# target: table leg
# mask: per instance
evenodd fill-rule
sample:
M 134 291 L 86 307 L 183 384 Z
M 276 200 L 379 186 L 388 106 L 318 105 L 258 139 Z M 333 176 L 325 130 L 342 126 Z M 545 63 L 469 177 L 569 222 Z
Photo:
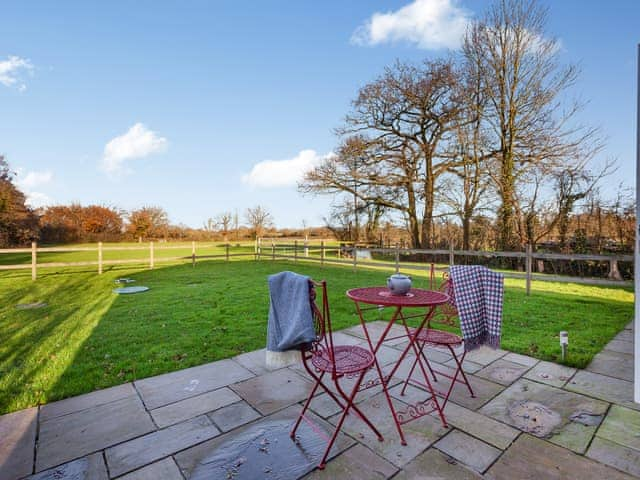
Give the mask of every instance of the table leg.
M 378 341 L 375 347 L 374 347 L 367 329 L 365 320 L 359 307 L 358 302 L 355 302 L 356 306 L 366 338 L 370 348 L 374 355 L 374 364 L 378 373 L 382 388 L 393 417 L 402 445 L 407 445 L 407 443 L 403 432 L 390 395 L 388 389 L 388 382 L 392 377 L 392 373 L 387 377 L 385 377 L 377 359 L 377 352 L 380 348 L 392 326 L 396 320 L 401 311 L 400 307 L 397 308 L 387 326 Z

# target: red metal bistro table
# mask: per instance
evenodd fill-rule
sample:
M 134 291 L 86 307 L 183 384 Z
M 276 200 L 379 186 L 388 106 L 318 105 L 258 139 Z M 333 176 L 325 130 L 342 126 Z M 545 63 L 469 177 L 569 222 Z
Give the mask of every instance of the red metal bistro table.
M 429 326 L 429 322 L 434 314 L 436 306 L 449 302 L 449 296 L 442 292 L 419 289 L 411 289 L 406 295 L 392 295 L 387 287 L 367 287 L 348 290 L 346 295 L 354 301 L 367 340 L 372 353 L 376 354 L 384 342 L 402 337 L 408 337 L 409 341 L 390 373 L 385 376 L 376 358 L 374 364 L 378 374 L 378 378 L 368 382 L 360 388 L 364 390 L 381 384 L 400 437 L 402 445 L 407 445 L 401 425 L 431 413 L 437 411 L 441 419 L 443 426 L 447 427 L 446 419 L 435 393 L 421 357 L 418 352 L 419 347 L 416 342 L 420 331 Z M 427 396 L 425 400 L 409 406 L 405 411 L 395 411 L 388 389 L 389 382 L 411 349 L 416 356 L 424 381 Z M 371 308 L 362 308 L 361 304 L 390 307 L 394 308 L 393 314 L 381 336 L 374 346 L 362 312 Z M 391 328 L 397 321 L 401 321 L 406 333 L 399 336 L 387 338 Z M 417 317 L 422 319 L 420 325 L 414 330 L 410 330 L 406 320 Z M 422 313 L 407 315 L 402 312 L 404 308 L 413 308 L 424 309 Z

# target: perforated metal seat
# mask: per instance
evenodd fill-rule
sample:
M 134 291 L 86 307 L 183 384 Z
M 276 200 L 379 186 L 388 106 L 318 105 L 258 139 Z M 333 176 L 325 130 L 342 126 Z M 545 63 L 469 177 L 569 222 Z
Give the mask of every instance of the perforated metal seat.
M 345 346 L 334 346 L 335 373 L 340 374 L 350 374 L 367 370 L 374 364 L 374 355 L 368 350 L 361 347 L 343 345 Z M 312 357 L 311 362 L 318 370 L 326 372 L 332 372 L 334 367 L 327 351 L 321 350 Z
M 417 339 L 418 341 L 427 343 L 433 345 L 461 345 L 463 341 L 462 337 L 453 333 L 441 330 L 428 328 L 430 329 L 424 329 L 419 332 Z M 416 331 L 413 329 L 412 333 Z

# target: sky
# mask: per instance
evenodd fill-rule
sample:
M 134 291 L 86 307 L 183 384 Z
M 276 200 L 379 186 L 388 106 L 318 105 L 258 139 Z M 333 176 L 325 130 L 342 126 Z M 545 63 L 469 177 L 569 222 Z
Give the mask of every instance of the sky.
M 241 218 L 246 207 L 266 206 L 279 228 L 323 224 L 331 198 L 302 196 L 295 187 L 302 174 L 332 152 L 338 142 L 335 134 L 360 87 L 373 80 L 396 59 L 416 62 L 457 51 L 466 24 L 485 10 L 489 2 L 477 0 L 321 1 L 123 1 L 95 2 L 79 1 L 24 1 L 2 4 L 2 39 L 0 43 L 0 151 L 18 173 L 16 181 L 33 206 L 79 203 L 114 206 L 128 210 L 151 204 L 165 208 L 172 222 L 197 227 L 224 211 L 238 211 Z M 604 195 L 614 195 L 621 183 L 635 188 L 636 61 L 640 32 L 640 1 L 548 0 L 540 2 L 549 8 L 548 34 L 560 40 L 562 62 L 578 64 L 582 73 L 570 94 L 587 102 L 578 120 L 602 128 L 608 143 L 597 162 L 616 158 L 619 169 L 603 184 Z

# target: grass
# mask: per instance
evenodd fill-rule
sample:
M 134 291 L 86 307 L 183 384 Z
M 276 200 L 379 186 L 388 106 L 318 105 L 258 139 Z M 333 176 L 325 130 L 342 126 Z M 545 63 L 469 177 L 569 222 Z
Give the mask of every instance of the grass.
M 228 263 L 216 261 L 158 267 L 154 270 L 110 268 L 100 277 L 91 269 L 46 271 L 33 283 L 27 270 L 0 274 L 0 414 L 149 376 L 193 366 L 261 348 L 265 345 L 268 304 L 267 275 L 287 269 L 328 280 L 333 322 L 336 329 L 359 323 L 352 304 L 343 293 L 350 288 L 384 283 L 389 271 L 360 270 L 355 273 L 349 268 L 287 262 L 237 260 Z M 629 289 L 540 282 L 534 282 L 532 296 L 525 296 L 523 281 L 506 279 L 502 348 L 548 360 L 559 361 L 558 331 L 567 330 L 570 336 L 568 365 L 583 367 L 633 316 L 633 294 Z M 144 294 L 125 296 L 113 295 L 114 279 L 124 276 L 135 278 L 138 285 L 147 285 L 151 289 Z M 17 311 L 16 304 L 47 301 L 47 308 Z M 414 286 L 428 287 L 426 276 L 414 276 Z

